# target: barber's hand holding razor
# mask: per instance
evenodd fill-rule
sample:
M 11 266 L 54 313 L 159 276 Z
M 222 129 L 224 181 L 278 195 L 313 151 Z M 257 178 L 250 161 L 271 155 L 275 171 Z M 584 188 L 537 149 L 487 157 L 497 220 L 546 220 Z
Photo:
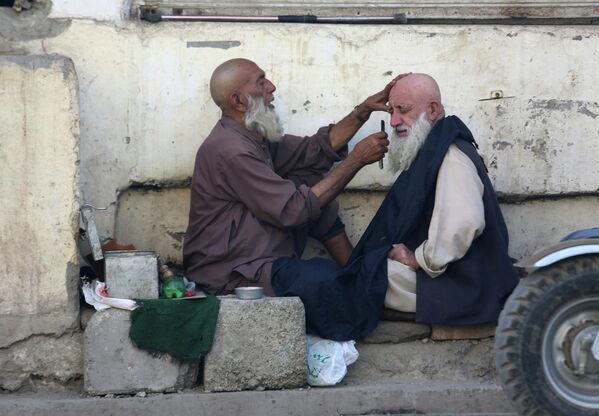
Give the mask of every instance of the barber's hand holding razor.
M 384 154 L 388 151 L 389 141 L 385 132 L 378 132 L 368 136 L 356 144 L 354 148 L 348 157 L 353 159 L 357 163 L 363 166 L 373 163 L 383 158 Z

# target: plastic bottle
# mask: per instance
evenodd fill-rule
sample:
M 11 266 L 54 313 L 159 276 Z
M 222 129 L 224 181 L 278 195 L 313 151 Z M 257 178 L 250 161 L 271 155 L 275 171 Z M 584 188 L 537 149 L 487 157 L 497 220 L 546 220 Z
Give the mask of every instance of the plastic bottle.
M 162 296 L 168 299 L 175 298 L 180 298 L 184 296 L 186 290 L 186 286 L 184 281 L 181 276 L 175 276 L 172 271 L 170 271 L 166 265 L 162 265 L 160 269 L 162 273 L 163 282 L 161 286 L 161 292 Z

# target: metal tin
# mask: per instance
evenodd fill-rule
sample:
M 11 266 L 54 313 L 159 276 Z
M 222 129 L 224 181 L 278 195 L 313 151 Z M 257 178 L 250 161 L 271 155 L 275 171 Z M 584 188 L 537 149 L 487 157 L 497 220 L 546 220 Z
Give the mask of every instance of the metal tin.
M 133 251 L 111 251 L 104 253 L 105 261 L 105 279 L 109 296 L 117 298 L 138 299 L 156 299 L 159 297 L 158 266 L 158 261 L 156 253 L 152 251 L 131 250 Z
M 262 298 L 263 294 L 263 287 L 239 287 L 235 289 L 235 292 L 237 299 L 246 300 L 254 300 Z

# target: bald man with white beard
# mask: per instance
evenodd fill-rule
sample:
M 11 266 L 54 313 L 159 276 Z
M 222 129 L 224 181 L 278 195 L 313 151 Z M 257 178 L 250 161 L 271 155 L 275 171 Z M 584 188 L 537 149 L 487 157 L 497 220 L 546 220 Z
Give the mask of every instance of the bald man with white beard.
M 406 204 L 400 208 L 388 205 L 383 215 L 404 223 L 391 226 L 403 230 L 388 236 L 392 247 L 388 254 L 387 263 L 388 285 L 384 302 L 387 308 L 405 312 L 415 312 L 417 321 L 431 324 L 472 325 L 495 321 L 505 300 L 517 283 L 518 278 L 507 252 L 508 244 L 507 230 L 492 186 L 470 132 L 456 116 L 446 117 L 438 85 L 433 78 L 425 74 L 410 74 L 395 83 L 390 92 L 389 103 L 392 109 L 389 160 L 391 165 L 402 172 L 394 186 L 395 198 L 419 201 L 417 207 Z M 424 177 L 433 178 L 427 182 Z
M 309 234 L 323 243 L 338 264 L 344 265 L 351 254 L 352 246 L 337 215 L 338 207 L 334 199 L 361 168 L 382 159 L 389 143 L 385 133 L 377 132 L 361 140 L 348 155 L 347 143 L 374 111 L 387 111 L 388 94 L 394 80 L 381 91 L 368 98 L 339 122 L 322 128 L 313 136 L 303 138 L 284 134 L 273 104 L 276 87 L 255 63 L 246 59 L 232 59 L 218 66 L 211 77 L 210 90 L 214 102 L 222 111 L 222 117 L 198 150 L 192 179 L 189 223 L 183 247 L 184 265 L 187 277 L 197 282 L 205 291 L 221 295 L 232 293 L 237 286 L 262 286 L 267 295 L 274 295 L 271 283 L 272 264 L 280 257 L 300 258 Z M 340 163 L 329 173 L 335 161 Z

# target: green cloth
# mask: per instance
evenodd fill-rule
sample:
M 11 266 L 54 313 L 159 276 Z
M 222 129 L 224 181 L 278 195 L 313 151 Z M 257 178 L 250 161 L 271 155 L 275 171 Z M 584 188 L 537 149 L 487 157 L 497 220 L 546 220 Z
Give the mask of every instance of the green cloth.
M 202 355 L 210 351 L 213 342 L 220 301 L 213 295 L 207 294 L 207 298 L 174 300 L 168 299 L 136 300 L 139 306 L 131 314 L 130 338 L 137 347 L 155 352 L 166 352 L 177 359 L 199 361 Z

